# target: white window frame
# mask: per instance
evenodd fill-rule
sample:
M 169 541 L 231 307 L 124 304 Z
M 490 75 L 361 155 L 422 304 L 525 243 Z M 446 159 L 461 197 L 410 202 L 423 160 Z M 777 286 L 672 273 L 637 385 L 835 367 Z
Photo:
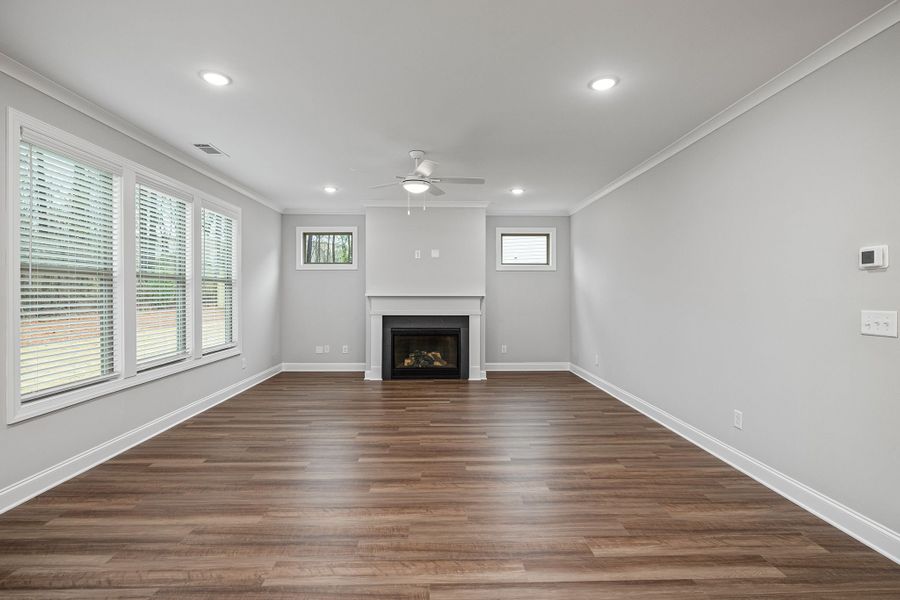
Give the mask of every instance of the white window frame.
M 197 237 L 196 255 L 194 265 L 196 269 L 196 301 L 194 305 L 195 314 L 194 319 L 197 325 L 194 329 L 195 336 L 194 341 L 195 356 L 201 359 L 212 357 L 226 357 L 241 353 L 241 286 L 242 279 L 241 272 L 241 210 L 237 207 L 208 196 L 203 195 L 195 213 L 194 231 Z M 202 345 L 202 262 L 203 258 L 202 247 L 202 207 L 211 210 L 233 219 L 235 224 L 234 235 L 234 248 L 233 253 L 235 282 L 232 301 L 233 306 L 232 313 L 234 342 L 204 349 Z
M 184 355 L 159 359 L 155 361 L 137 365 L 136 352 L 136 344 L 127 344 L 135 355 L 133 363 L 137 373 L 159 368 L 164 365 L 186 361 L 193 357 L 194 332 L 200 327 L 194 322 L 192 308 L 195 301 L 195 289 L 194 280 L 197 276 L 193 270 L 195 253 L 197 246 L 194 236 L 193 220 L 196 216 L 194 194 L 187 192 L 178 182 L 138 166 L 135 171 L 135 184 L 130 193 L 135 203 L 131 208 L 132 225 L 136 220 L 136 185 L 141 185 L 184 201 L 190 214 L 191 230 L 188 234 L 187 258 L 189 262 L 186 283 L 187 301 L 186 332 L 188 352 Z M 130 272 L 134 282 L 128 289 L 134 293 L 126 305 L 134 320 L 133 329 L 127 329 L 126 332 L 131 331 L 131 339 L 137 340 L 137 303 L 136 298 L 137 276 L 136 269 Z M 137 246 L 136 229 L 132 237 L 135 254 Z M 130 264 L 136 264 L 136 253 Z
M 241 215 L 240 208 L 224 202 L 10 107 L 7 113 L 7 191 L 0 212 L 6 227 L 7 250 L 5 314 L 0 322 L 5 324 L 6 356 L 4 393 L 7 424 L 15 423 L 184 371 L 242 354 L 240 249 Z M 117 302 L 115 343 L 118 372 L 111 378 L 23 403 L 20 396 L 19 357 L 20 284 L 19 277 L 19 149 L 23 127 L 29 131 L 29 137 L 41 139 L 39 145 L 111 171 L 120 179 L 118 189 L 118 259 L 119 271 L 114 288 Z M 192 230 L 190 256 L 192 265 L 189 284 L 189 329 L 191 337 L 191 353 L 188 357 L 153 368 L 136 369 L 136 217 L 135 186 L 138 181 L 189 201 L 192 212 Z M 233 218 L 236 224 L 235 243 L 235 301 L 234 319 L 235 343 L 217 352 L 203 354 L 201 346 L 200 291 L 200 206 L 207 206 Z
M 358 227 L 354 226 L 301 226 L 296 228 L 296 234 L 295 238 L 296 246 L 296 270 L 354 270 L 358 269 Z M 352 262 L 348 264 L 337 264 L 305 263 L 303 236 L 307 233 L 335 233 L 340 234 L 345 233 L 351 235 L 351 246 Z
M 556 227 L 497 227 L 495 235 L 496 249 L 496 271 L 556 271 L 556 257 L 557 253 L 556 246 Z M 549 264 L 543 265 L 511 264 L 502 264 L 502 234 L 521 234 L 532 235 L 537 234 L 549 236 Z

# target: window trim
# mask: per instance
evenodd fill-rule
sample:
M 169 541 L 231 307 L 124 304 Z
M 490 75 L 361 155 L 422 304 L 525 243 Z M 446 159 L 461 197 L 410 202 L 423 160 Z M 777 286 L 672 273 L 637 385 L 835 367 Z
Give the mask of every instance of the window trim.
M 495 252 L 496 266 L 496 271 L 556 271 L 556 257 L 557 253 L 556 246 L 556 227 L 497 227 L 495 234 L 495 244 L 496 248 Z M 502 264 L 502 235 L 545 235 L 549 236 L 549 264 Z
M 295 238 L 296 270 L 358 270 L 358 227 L 354 226 L 297 226 Z M 352 262 L 348 264 L 322 263 L 305 263 L 303 236 L 308 233 L 326 233 L 343 234 L 347 233 L 351 235 L 351 250 Z
M 107 150 L 10 107 L 7 112 L 7 185 L 5 201 L 0 207 L 0 214 L 5 218 L 7 243 L 5 314 L 0 321 L 5 324 L 6 384 L 1 390 L 5 397 L 7 424 L 15 423 L 188 370 L 242 354 L 241 209 Z M 117 249 L 120 272 L 114 290 L 117 302 L 116 357 L 122 367 L 117 374 L 94 383 L 68 389 L 23 403 L 20 396 L 19 369 L 20 308 L 19 261 L 19 207 L 20 203 L 18 150 L 24 127 L 28 131 L 29 141 L 113 172 L 119 178 L 118 201 L 119 215 Z M 135 187 L 138 181 L 188 201 L 191 208 L 191 274 L 189 286 L 191 305 L 189 318 L 192 338 L 191 353 L 184 357 L 155 366 L 142 365 L 137 371 L 136 356 L 136 219 Z M 200 286 L 200 208 L 206 206 L 235 220 L 235 307 L 233 311 L 235 342 L 214 352 L 202 353 Z
M 202 194 L 194 215 L 195 221 L 194 227 L 197 238 L 194 264 L 196 276 L 195 299 L 194 305 L 195 313 L 194 341 L 195 357 L 200 358 L 220 355 L 236 348 L 240 351 L 242 347 L 241 325 L 242 303 L 241 288 L 242 284 L 241 261 L 241 210 L 237 207 L 206 195 Z M 217 212 L 234 220 L 234 247 L 233 251 L 234 269 L 234 287 L 232 301 L 232 326 L 234 341 L 230 343 L 204 349 L 202 343 L 202 263 L 203 259 L 202 234 L 202 212 L 203 208 Z
M 177 182 L 141 168 L 135 172 L 135 185 L 131 194 L 134 199 L 131 224 L 137 222 L 137 186 L 143 186 L 185 202 L 186 206 L 186 215 L 191 226 L 187 234 L 187 270 L 185 279 L 187 308 L 186 309 L 186 352 L 141 363 L 137 363 L 137 304 L 136 300 L 137 282 L 137 267 L 132 271 L 134 296 L 128 310 L 134 314 L 134 331 L 132 336 L 135 341 L 133 351 L 135 355 L 133 364 L 137 372 L 144 372 L 172 363 L 184 361 L 193 357 L 194 330 L 198 328 L 194 321 L 192 309 L 195 290 L 194 280 L 196 276 L 193 270 L 193 256 L 196 251 L 193 222 L 195 207 L 194 195 L 187 192 Z M 132 237 L 135 254 L 130 265 L 137 265 L 137 229 Z

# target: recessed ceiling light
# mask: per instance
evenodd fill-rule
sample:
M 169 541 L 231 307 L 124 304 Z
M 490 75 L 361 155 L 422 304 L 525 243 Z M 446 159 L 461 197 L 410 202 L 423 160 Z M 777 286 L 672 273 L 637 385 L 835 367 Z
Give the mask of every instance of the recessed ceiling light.
M 330 185 L 328 185 L 323 187 L 324 191 L 329 194 L 333 194 L 337 192 L 337 187 Z
M 613 77 L 603 77 L 594 80 L 590 82 L 589 87 L 596 91 L 605 91 L 610 89 L 618 84 L 618 79 Z
M 510 192 L 514 195 L 519 196 L 523 194 L 525 190 L 523 188 L 519 187 L 515 187 L 510 190 Z
M 221 73 L 210 71 L 202 71 L 200 75 L 202 79 L 211 85 L 219 87 L 228 85 L 232 83 L 231 78 Z

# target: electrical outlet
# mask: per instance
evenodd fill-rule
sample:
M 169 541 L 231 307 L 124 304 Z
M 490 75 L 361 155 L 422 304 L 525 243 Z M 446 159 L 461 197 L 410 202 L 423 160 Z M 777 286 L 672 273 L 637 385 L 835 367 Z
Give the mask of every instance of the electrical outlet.
M 599 366 L 600 362 L 600 357 L 598 352 L 596 355 L 595 353 L 594 362 L 595 366 Z
M 742 411 L 734 410 L 733 419 L 733 426 L 741 431 L 743 428 L 743 418 Z
M 414 251 L 414 258 L 417 259 L 421 259 L 421 250 L 418 250 L 418 249 Z
M 247 365 L 247 362 L 245 357 L 242 357 L 241 360 L 241 367 L 242 369 L 246 369 Z
M 330 353 L 330 346 L 328 345 L 324 345 L 324 353 Z
M 438 249 L 431 249 L 431 258 L 439 258 L 440 256 L 440 250 Z
M 342 345 L 342 349 L 341 351 L 344 355 L 345 354 L 349 353 L 349 346 L 345 344 L 346 345 Z
M 502 354 L 506 354 L 507 352 L 507 345 L 505 344 L 501 344 L 500 349 L 500 351 Z
M 323 346 L 318 345 L 316 346 L 315 347 L 315 353 L 318 354 L 322 354 L 323 352 Z

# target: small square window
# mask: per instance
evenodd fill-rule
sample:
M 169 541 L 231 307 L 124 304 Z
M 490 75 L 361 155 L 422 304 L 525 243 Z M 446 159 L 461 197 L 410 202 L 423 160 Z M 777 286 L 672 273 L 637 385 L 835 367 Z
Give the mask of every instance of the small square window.
M 497 228 L 497 270 L 555 270 L 555 228 Z
M 297 263 L 296 268 L 299 270 L 310 269 L 328 270 L 333 269 L 357 269 L 357 259 L 357 227 L 298 227 L 296 239 L 297 245 Z

